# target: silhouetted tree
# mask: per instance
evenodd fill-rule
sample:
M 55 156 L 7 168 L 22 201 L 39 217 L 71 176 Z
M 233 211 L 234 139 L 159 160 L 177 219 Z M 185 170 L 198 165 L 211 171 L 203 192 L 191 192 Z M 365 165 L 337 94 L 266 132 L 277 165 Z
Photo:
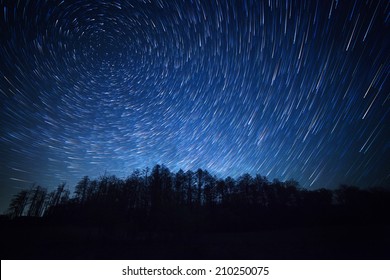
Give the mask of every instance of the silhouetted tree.
M 265 193 L 265 189 L 269 184 L 269 183 L 266 177 L 261 175 L 257 174 L 253 180 L 254 181 L 255 191 L 255 198 L 254 196 L 255 202 L 256 204 L 262 207 L 265 207 L 267 204 L 267 198 Z
M 232 205 L 238 200 L 238 190 L 236 182 L 233 178 L 229 176 L 225 179 L 226 191 L 226 200 L 225 204 Z
M 299 184 L 296 180 L 292 179 L 288 180 L 284 183 L 286 196 L 286 205 L 291 207 L 293 206 L 297 206 L 299 202 Z
M 185 173 L 186 177 L 186 181 L 187 199 L 187 204 L 190 208 L 191 207 L 193 206 L 194 194 L 194 185 L 195 173 L 190 170 L 189 170 Z
M 173 206 L 173 184 L 172 175 L 170 171 L 166 166 L 162 165 L 160 170 L 161 186 L 161 192 L 162 206 L 166 208 L 169 208 Z
M 143 181 L 141 178 L 139 170 L 135 170 L 132 174 L 132 175 L 127 178 L 124 183 L 124 187 L 123 194 L 124 198 L 127 202 L 126 209 L 126 211 L 133 209 L 141 208 L 145 208 L 148 203 L 147 201 L 143 201 L 143 195 L 142 195 L 145 191 Z
M 271 184 L 264 185 L 264 189 L 265 207 L 268 208 L 272 208 L 276 206 L 277 204 L 277 194 L 275 186 L 275 182 Z
M 157 210 L 161 209 L 162 201 L 162 191 L 161 170 L 161 166 L 159 165 L 155 165 L 151 173 L 150 189 L 151 195 L 151 205 L 152 209 Z
M 84 176 L 78 183 L 76 186 L 75 191 L 75 198 L 80 204 L 84 204 L 87 198 L 87 193 L 89 186 L 90 180 L 88 176 Z
M 57 189 L 49 194 L 50 198 L 48 204 L 49 207 L 54 207 L 60 203 L 65 191 L 65 183 L 61 183 L 57 188 Z
M 197 180 L 197 198 L 196 203 L 198 207 L 202 205 L 202 196 L 203 178 L 203 170 L 199 168 L 196 172 Z
M 227 198 L 228 194 L 226 184 L 224 180 L 220 179 L 216 181 L 216 203 L 222 205 L 223 205 L 227 202 Z
M 212 207 L 216 202 L 216 178 L 212 176 L 209 172 L 205 170 L 203 175 L 204 181 L 204 203 L 206 207 Z
M 22 190 L 16 194 L 12 199 L 11 201 L 7 212 L 10 217 L 13 218 L 19 217 L 23 215 L 26 208 L 26 206 L 29 200 L 29 191 L 27 190 Z
M 32 189 L 31 192 L 29 209 L 27 215 L 28 216 L 35 217 L 39 217 L 43 215 L 43 212 L 45 208 L 47 190 L 39 186 L 36 186 L 38 187 Z
M 176 204 L 179 205 L 184 205 L 185 203 L 185 195 L 186 197 L 185 190 L 186 176 L 183 170 L 181 169 L 175 174 L 174 183 L 174 188 Z
M 246 173 L 247 174 L 244 174 L 240 177 L 238 179 L 239 199 L 239 203 L 243 205 L 246 205 L 253 204 L 253 197 L 251 192 L 253 180 L 252 176 L 250 174 Z

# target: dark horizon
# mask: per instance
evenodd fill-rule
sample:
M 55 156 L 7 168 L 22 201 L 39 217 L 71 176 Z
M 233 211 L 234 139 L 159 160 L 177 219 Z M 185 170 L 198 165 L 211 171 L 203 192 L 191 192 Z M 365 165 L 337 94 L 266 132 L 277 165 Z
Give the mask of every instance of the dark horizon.
M 286 188 L 293 187 L 294 191 L 303 192 L 326 192 L 331 195 L 330 204 L 337 204 L 341 202 L 337 200 L 338 192 L 347 188 L 359 192 L 390 192 L 390 186 L 376 186 L 365 188 L 361 188 L 360 186 L 344 184 L 339 184 L 330 188 L 321 188 L 315 189 L 302 186 L 299 181 L 292 178 L 284 181 L 277 178 L 270 179 L 260 174 L 251 174 L 247 172 L 238 177 L 229 176 L 223 177 L 219 177 L 205 169 L 199 168 L 195 170 L 185 170 L 180 168 L 177 171 L 168 169 L 170 168 L 163 164 L 157 164 L 151 168 L 147 167 L 140 169 L 136 169 L 125 177 L 120 177 L 106 172 L 98 177 L 91 177 L 87 175 L 83 176 L 76 184 L 70 185 L 65 182 L 61 182 L 56 185 L 48 188 L 37 183 L 33 183 L 28 187 L 24 188 L 20 188 L 12 194 L 12 198 L 8 202 L 7 207 L 7 211 L 2 214 L 8 215 L 10 203 L 22 192 L 34 192 L 37 188 L 45 192 L 45 196 L 54 195 L 60 187 L 63 192 L 68 192 L 68 199 L 73 200 L 78 200 L 80 195 L 79 187 L 83 184 L 85 189 L 89 187 L 88 185 L 94 183 L 96 186 L 106 180 L 112 180 L 115 184 L 124 185 L 128 188 L 134 188 L 134 186 L 127 186 L 127 182 L 134 180 L 141 180 L 146 188 L 151 187 L 151 181 L 155 173 L 160 177 L 163 172 L 167 184 L 169 184 L 173 189 L 178 180 L 178 176 L 183 176 L 181 184 L 186 183 L 188 179 L 183 179 L 185 177 L 190 176 L 191 184 L 186 188 L 199 188 L 197 191 L 203 195 L 205 191 L 204 189 L 205 181 L 209 180 L 212 184 L 213 192 L 216 192 L 217 184 L 222 182 L 226 188 L 227 181 L 232 184 L 231 188 L 240 188 L 240 183 L 251 184 L 260 184 L 262 186 L 280 186 Z M 31 216 L 23 212 L 22 216 Z M 39 217 L 44 216 L 44 211 L 43 211 Z M 46 198 L 44 204 L 49 203 Z M 44 206 L 43 209 L 45 209 L 50 206 Z M 135 188 L 133 191 L 138 192 Z M 26 200 L 30 201 L 31 197 Z M 29 204 L 27 202 L 26 208 Z
M 134 172 L 124 180 L 108 175 L 95 180 L 85 176 L 77 184 L 72 194 L 62 183 L 53 192 L 38 186 L 20 192 L 13 197 L 6 216 L 1 216 L 0 223 L 3 227 L 0 240 L 2 244 L 2 259 L 208 259 L 387 259 L 390 255 L 390 224 L 387 216 L 390 211 L 390 190 L 381 188 L 363 190 L 356 187 L 343 185 L 334 190 L 323 189 L 309 190 L 300 187 L 297 181 L 269 181 L 264 176 L 244 174 L 236 180 L 230 177 L 220 179 L 205 170 L 171 172 L 166 166 L 155 165 L 152 169 Z
M 60 186 L 64 186 L 66 190 L 70 192 L 70 194 L 74 194 L 77 186 L 83 178 L 87 178 L 92 181 L 98 181 L 104 178 L 116 177 L 119 180 L 126 181 L 135 173 L 144 174 L 153 170 L 149 167 L 144 168 L 138 168 L 134 170 L 126 176 L 120 177 L 115 174 L 112 174 L 106 171 L 97 176 L 93 177 L 86 175 L 81 178 L 74 184 L 70 184 L 64 181 L 48 187 L 36 182 L 29 183 L 25 187 L 20 186 L 14 189 L 13 193 L 11 192 L 8 201 L 6 197 L 2 198 L 7 202 L 2 205 L 4 209 L 0 214 L 6 215 L 11 200 L 18 193 L 23 190 L 32 190 L 37 187 L 44 189 L 49 193 L 55 191 Z M 278 178 L 269 178 L 261 174 L 253 174 L 246 172 L 236 177 L 230 176 L 220 177 L 209 172 L 206 169 L 198 168 L 195 170 L 202 170 L 211 176 L 216 180 L 225 180 L 229 178 L 233 179 L 236 182 L 242 178 L 249 175 L 252 178 L 260 177 L 270 184 L 274 182 L 279 182 L 283 183 L 288 182 L 296 182 L 296 187 L 302 190 L 315 191 L 323 189 L 325 190 L 334 191 L 343 186 L 353 187 L 363 191 L 368 191 L 371 189 L 381 189 L 386 191 L 390 191 L 390 186 L 384 185 L 374 185 L 367 187 L 362 187 L 358 185 L 351 185 L 343 183 L 340 183 L 334 186 L 327 188 L 322 187 L 314 188 L 309 188 L 306 186 L 301 185 L 301 183 L 293 178 L 289 178 L 283 181 Z M 168 169 L 172 175 L 177 174 L 177 172 L 182 171 L 185 173 L 190 172 L 197 173 L 193 170 L 184 170 L 180 168 L 177 170 L 172 170 L 164 164 L 156 164 L 157 166 L 161 166 Z

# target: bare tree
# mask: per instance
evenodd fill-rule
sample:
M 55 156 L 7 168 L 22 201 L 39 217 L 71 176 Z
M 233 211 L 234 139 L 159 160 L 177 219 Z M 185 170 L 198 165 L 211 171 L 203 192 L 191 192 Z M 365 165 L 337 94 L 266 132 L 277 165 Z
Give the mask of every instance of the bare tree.
M 11 201 L 7 212 L 10 217 L 13 218 L 19 217 L 23 215 L 27 205 L 29 198 L 29 191 L 27 190 L 22 190 L 14 196 Z

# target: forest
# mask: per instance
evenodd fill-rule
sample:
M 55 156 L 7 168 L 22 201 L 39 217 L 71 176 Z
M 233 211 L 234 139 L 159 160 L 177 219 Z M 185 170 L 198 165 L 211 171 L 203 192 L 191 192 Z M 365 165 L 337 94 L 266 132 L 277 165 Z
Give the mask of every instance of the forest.
M 331 190 L 325 188 L 313 190 L 302 188 L 296 180 L 281 181 L 276 179 L 271 182 L 264 176 L 245 174 L 236 179 L 230 177 L 220 179 L 205 170 L 172 172 L 163 165 L 156 165 L 151 169 L 137 170 L 124 179 L 108 174 L 94 180 L 85 175 L 77 184 L 72 194 L 64 182 L 51 192 L 38 185 L 19 191 L 11 201 L 7 213 L 2 218 L 3 230 L 1 241 L 9 249 L 4 252 L 6 257 L 19 258 L 105 258 L 260 258 L 384 258 L 389 257 L 389 234 L 390 193 L 388 189 L 379 187 L 366 189 L 345 185 Z M 230 248 L 227 253 L 225 246 Z M 211 243 L 214 247 L 208 248 Z

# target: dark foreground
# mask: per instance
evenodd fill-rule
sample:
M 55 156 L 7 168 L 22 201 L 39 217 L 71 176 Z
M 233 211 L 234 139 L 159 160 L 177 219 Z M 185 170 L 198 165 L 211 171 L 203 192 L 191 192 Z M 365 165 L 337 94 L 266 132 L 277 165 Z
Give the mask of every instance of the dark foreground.
M 11 201 L 7 215 L 0 218 L 0 252 L 2 259 L 390 259 L 390 189 L 378 187 L 367 189 L 343 185 L 334 190 L 325 189 L 313 190 L 302 189 L 295 180 L 269 182 L 265 177 L 246 174 L 235 180 L 231 178 L 219 179 L 202 170 L 172 173 L 166 167 L 156 165 L 149 174 L 136 172 L 125 180 L 107 176 L 92 181 L 86 176 L 77 184 L 73 197 L 63 183 L 55 190 L 49 193 L 39 186 L 20 191 Z
M 295 227 L 279 229 L 265 229 L 252 232 L 199 232 L 195 233 L 183 232 L 178 233 L 164 232 L 129 232 L 117 227 L 106 228 L 88 227 L 77 225 L 51 225 L 38 220 L 2 220 L 1 225 L 1 259 L 390 259 L 390 226 L 377 224 L 361 226 L 357 225 L 346 225 L 299 227 Z

